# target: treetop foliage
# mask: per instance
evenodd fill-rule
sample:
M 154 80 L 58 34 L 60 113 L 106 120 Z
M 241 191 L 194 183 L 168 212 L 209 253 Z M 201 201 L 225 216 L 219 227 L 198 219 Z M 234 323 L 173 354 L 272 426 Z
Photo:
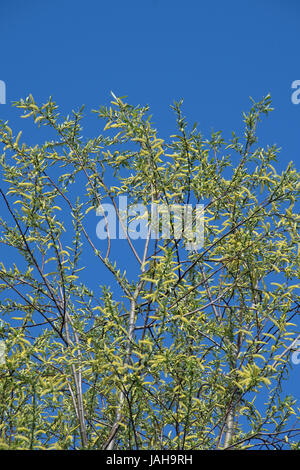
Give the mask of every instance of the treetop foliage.
M 279 149 L 274 145 L 262 148 L 257 139 L 257 128 L 262 118 L 272 110 L 270 95 L 252 104 L 249 112 L 243 114 L 244 136 L 233 135 L 227 143 L 218 131 L 205 138 L 195 125 L 190 127 L 182 113 L 182 101 L 172 104 L 177 126 L 170 138 L 163 140 L 154 126 L 147 106 L 134 106 L 114 95 L 110 106 L 102 106 L 94 112 L 103 124 L 103 132 L 92 139 L 82 134 L 83 107 L 64 118 L 53 99 L 40 106 L 31 96 L 15 103 L 24 118 L 31 118 L 37 127 L 46 126 L 54 139 L 31 147 L 4 122 L 0 122 L 1 162 L 2 167 L 0 237 L 3 260 L 0 265 L 1 318 L 0 335 L 6 346 L 6 359 L 0 366 L 0 449 L 186 449 L 299 448 L 299 429 L 295 399 L 283 395 L 282 386 L 291 365 L 290 357 L 298 340 L 297 321 L 299 314 L 299 217 L 295 208 L 299 193 L 299 176 L 292 162 L 279 174 L 276 165 Z M 112 204 L 119 219 L 118 198 L 127 194 L 129 204 L 204 204 L 204 241 L 202 249 L 186 251 L 184 238 L 151 239 L 149 230 L 146 240 L 136 243 L 126 231 L 127 259 L 136 272 L 134 281 L 123 269 L 124 253 L 112 256 L 116 243 L 109 237 L 100 243 L 90 222 L 92 212 L 108 201 Z M 98 287 L 91 288 L 85 269 L 89 260 Z

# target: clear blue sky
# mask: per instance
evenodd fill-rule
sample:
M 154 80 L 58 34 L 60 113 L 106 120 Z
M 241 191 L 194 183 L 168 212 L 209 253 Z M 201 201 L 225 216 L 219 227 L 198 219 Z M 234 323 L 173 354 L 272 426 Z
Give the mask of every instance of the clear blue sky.
M 184 98 L 184 112 L 190 122 L 198 121 L 200 130 L 207 136 L 211 129 L 223 131 L 225 139 L 230 137 L 232 130 L 241 131 L 241 113 L 249 108 L 249 95 L 258 100 L 270 92 L 275 110 L 263 124 L 260 131 L 263 144 L 276 144 L 282 148 L 278 165 L 282 170 L 291 159 L 298 165 L 300 145 L 300 106 L 291 103 L 292 82 L 300 78 L 299 46 L 300 42 L 300 0 L 217 0 L 213 1 L 191 0 L 115 0 L 107 1 L 91 0 L 5 1 L 0 1 L 0 79 L 5 81 L 7 89 L 7 104 L 0 106 L 0 119 L 9 119 L 13 128 L 26 128 L 31 123 L 19 119 L 17 110 L 10 107 L 11 102 L 32 93 L 37 101 L 45 101 L 50 94 L 66 113 L 84 103 L 87 110 L 109 102 L 111 89 L 117 95 L 127 95 L 131 104 L 149 104 L 161 138 L 174 132 L 174 118 L 169 106 L 174 99 Z M 288 387 L 300 401 L 299 381 L 300 365 L 294 368 Z M 87 113 L 88 135 L 96 135 L 100 121 Z

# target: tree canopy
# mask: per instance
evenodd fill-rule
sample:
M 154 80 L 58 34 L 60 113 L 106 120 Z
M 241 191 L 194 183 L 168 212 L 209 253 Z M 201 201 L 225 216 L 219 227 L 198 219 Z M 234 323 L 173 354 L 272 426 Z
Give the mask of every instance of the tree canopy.
M 225 142 L 220 131 L 204 137 L 196 125 L 189 126 L 182 112 L 182 101 L 172 104 L 176 122 L 174 134 L 163 140 L 154 125 L 147 106 L 133 106 L 115 95 L 110 105 L 94 111 L 105 129 L 96 137 L 88 138 L 82 129 L 83 107 L 64 118 L 52 98 L 40 106 L 31 95 L 15 103 L 24 118 L 32 118 L 44 143 L 27 145 L 20 132 L 11 130 L 8 122 L 0 121 L 1 163 L 1 261 L 0 270 L 1 314 L 0 339 L 5 342 L 6 356 L 0 367 L 0 449 L 295 449 L 299 447 L 299 430 L 296 400 L 284 394 L 283 385 L 292 364 L 290 357 L 298 340 L 299 296 L 297 292 L 299 273 L 299 216 L 295 209 L 299 191 L 299 176 L 292 162 L 280 173 L 276 165 L 279 149 L 274 145 L 260 147 L 256 130 L 263 116 L 272 111 L 270 95 L 252 104 L 248 113 L 243 113 L 244 133 Z M 123 240 L 113 240 L 106 222 L 107 239 L 99 241 L 95 235 L 96 210 L 110 203 L 122 225 L 118 199 L 125 195 L 131 208 L 136 204 L 193 205 L 204 204 L 203 247 L 187 250 L 185 237 L 175 237 L 173 222 L 169 238 L 152 238 L 149 224 L 146 239 L 134 240 L 125 226 Z M 132 209 L 129 218 L 132 223 L 142 223 Z

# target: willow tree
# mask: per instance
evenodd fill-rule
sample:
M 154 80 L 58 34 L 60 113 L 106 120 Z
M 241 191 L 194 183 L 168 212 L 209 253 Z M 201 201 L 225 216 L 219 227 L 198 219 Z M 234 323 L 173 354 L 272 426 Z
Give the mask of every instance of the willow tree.
M 219 132 L 205 139 L 195 125 L 190 128 L 182 114 L 182 101 L 172 106 L 176 119 L 176 133 L 163 141 L 152 123 L 148 107 L 135 107 L 114 96 L 110 107 L 104 106 L 95 111 L 103 124 L 104 132 L 90 139 L 82 130 L 83 107 L 64 118 L 52 99 L 39 106 L 31 96 L 15 103 L 24 118 L 33 118 L 39 142 L 47 138 L 43 144 L 29 145 L 3 121 L 0 129 L 2 177 L 1 188 L 1 321 L 0 338 L 5 343 L 6 355 L 0 366 L 1 448 L 18 449 L 271 449 L 299 448 L 296 400 L 285 394 L 284 385 L 292 363 L 290 356 L 298 345 L 297 320 L 299 305 L 295 279 L 299 278 L 298 228 L 299 218 L 293 208 L 299 194 L 299 176 L 291 162 L 283 172 L 276 171 L 277 147 L 259 147 L 256 131 L 261 118 L 272 110 L 269 96 L 251 106 L 249 113 L 243 115 L 245 132 L 226 143 Z M 127 196 L 129 210 L 134 204 L 153 205 L 204 205 L 203 245 L 187 249 L 187 239 L 175 233 L 173 219 L 169 236 L 152 237 L 149 219 L 146 238 L 132 237 L 124 220 L 140 225 L 143 220 L 130 209 L 124 217 L 118 202 L 121 196 Z M 115 237 L 104 208 L 109 203 L 115 212 L 122 234 Z M 107 240 L 97 238 L 95 228 L 101 212 Z

